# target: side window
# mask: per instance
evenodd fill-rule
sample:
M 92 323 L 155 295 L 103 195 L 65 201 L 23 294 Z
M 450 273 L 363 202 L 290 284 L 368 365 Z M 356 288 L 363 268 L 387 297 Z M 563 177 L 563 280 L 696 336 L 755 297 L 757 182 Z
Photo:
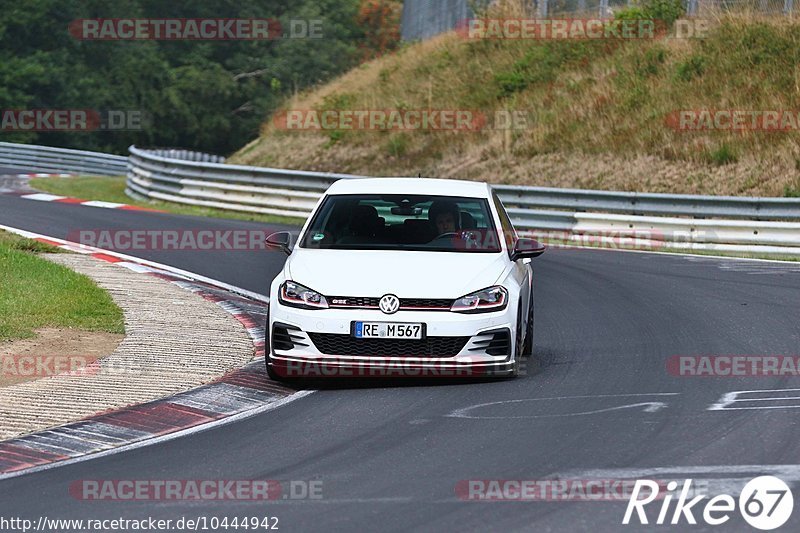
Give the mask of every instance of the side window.
M 493 192 L 492 195 L 494 203 L 500 219 L 502 232 L 502 236 L 506 243 L 507 243 L 509 255 L 516 244 L 518 237 L 509 217 L 497 194 Z

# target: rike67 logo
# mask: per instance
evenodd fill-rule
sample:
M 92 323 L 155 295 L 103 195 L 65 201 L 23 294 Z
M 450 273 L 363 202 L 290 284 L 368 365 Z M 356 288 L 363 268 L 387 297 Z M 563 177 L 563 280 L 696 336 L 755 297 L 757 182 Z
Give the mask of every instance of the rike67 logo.
M 649 524 L 649 519 L 644 507 L 660 499 L 661 505 L 655 524 L 660 525 L 697 524 L 695 513 L 701 514 L 703 520 L 706 524 L 714 526 L 726 524 L 737 509 L 737 503 L 732 495 L 722 494 L 711 497 L 702 505 L 697 505 L 710 496 L 701 494 L 689 499 L 692 488 L 692 479 L 686 479 L 678 495 L 676 491 L 678 484 L 675 480 L 667 484 L 665 493 L 661 493 L 659 484 L 650 480 L 637 480 L 629 500 L 622 523 L 626 525 L 632 523 Z M 749 525 L 760 530 L 773 530 L 785 524 L 791 516 L 794 504 L 792 492 L 786 483 L 774 476 L 760 476 L 749 481 L 742 490 L 738 499 L 738 512 Z M 676 495 L 677 501 L 670 517 L 671 503 Z

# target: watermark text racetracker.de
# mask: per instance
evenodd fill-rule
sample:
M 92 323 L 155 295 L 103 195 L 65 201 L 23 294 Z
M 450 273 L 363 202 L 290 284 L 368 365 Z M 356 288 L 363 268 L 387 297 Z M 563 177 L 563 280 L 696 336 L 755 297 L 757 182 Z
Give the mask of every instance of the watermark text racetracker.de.
M 469 133 L 490 130 L 522 130 L 530 128 L 535 121 L 535 114 L 526 110 L 495 110 L 489 113 L 478 109 L 434 109 L 430 108 L 408 109 L 386 109 L 291 109 L 278 112 L 273 116 L 273 125 L 278 129 L 288 131 L 345 131 L 349 130 L 368 131 L 424 131 Z
M 73 20 L 69 26 L 69 33 L 77 40 L 96 41 L 121 40 L 125 41 L 136 40 L 232 41 L 237 40 L 253 41 L 283 39 L 323 39 L 323 19 L 293 19 L 282 22 L 273 18 L 98 18 Z
M 392 357 L 370 356 L 369 361 L 347 358 L 327 357 L 323 360 L 302 361 L 294 360 L 273 360 L 274 371 L 279 375 L 286 378 L 304 378 L 308 379 L 325 378 L 391 378 L 429 379 L 434 378 L 449 379 L 472 378 L 486 378 L 498 375 L 505 375 L 506 371 L 467 362 L 454 363 L 450 362 L 432 361 L 431 358 L 400 354 Z M 518 375 L 527 375 L 527 359 L 522 359 L 519 363 Z
M 144 129 L 150 122 L 148 114 L 141 110 L 124 109 L 115 110 L 35 108 L 37 109 L 0 109 L 0 131 L 62 132 L 117 131 L 138 131 Z
M 250 251 L 266 250 L 266 237 L 277 230 L 267 228 L 263 230 L 247 229 L 208 229 L 204 230 L 176 228 L 174 229 L 137 229 L 123 230 L 101 229 L 72 229 L 68 232 L 67 240 L 81 245 L 119 252 L 136 251 Z
M 616 20 L 605 18 L 474 18 L 461 21 L 457 26 L 457 32 L 462 38 L 478 40 L 534 40 L 538 41 L 553 40 L 649 40 L 666 37 L 673 38 L 706 38 L 710 26 L 709 21 L 701 18 L 677 20 L 672 24 L 656 19 L 628 19 Z
M 668 234 L 658 229 L 641 229 L 607 228 L 596 227 L 569 231 L 565 230 L 520 230 L 520 236 L 536 239 L 544 243 L 550 248 L 560 248 L 581 247 L 611 249 L 653 250 L 666 247 L 668 240 L 672 242 L 681 237 L 673 232 Z
M 667 371 L 670 375 L 680 377 L 800 377 L 800 355 L 675 355 L 668 358 L 666 364 Z
M 323 480 L 240 480 L 218 479 L 192 480 L 160 479 L 83 479 L 72 482 L 69 487 L 69 495 L 76 500 L 89 502 L 98 501 L 148 502 L 169 501 L 229 501 L 252 502 L 282 500 L 323 500 Z
M 144 376 L 158 374 L 152 366 L 135 361 L 111 357 L 107 358 L 100 358 L 96 355 L 66 354 L 28 354 L 8 354 L 0 355 L 0 379 L 13 383 L 51 377 L 88 379 L 104 377 L 121 378 L 128 376 Z
M 713 131 L 736 132 L 790 132 L 800 130 L 800 110 L 794 109 L 719 109 L 705 108 L 703 109 L 688 109 L 676 110 L 666 115 L 664 120 L 667 127 L 679 132 L 706 132 Z
M 47 355 L 35 354 L 9 354 L 0 356 L 0 378 L 8 380 L 20 380 L 35 379 L 60 375 L 69 376 L 85 376 L 96 375 L 99 371 L 99 367 L 95 362 L 96 357 L 92 357 L 85 355 L 74 355 L 52 354 Z
M 612 502 L 628 501 L 632 495 L 637 481 L 633 479 L 472 479 L 458 481 L 455 491 L 457 498 L 466 501 L 505 501 L 552 502 L 601 501 Z M 658 487 L 666 487 L 668 480 L 656 481 Z

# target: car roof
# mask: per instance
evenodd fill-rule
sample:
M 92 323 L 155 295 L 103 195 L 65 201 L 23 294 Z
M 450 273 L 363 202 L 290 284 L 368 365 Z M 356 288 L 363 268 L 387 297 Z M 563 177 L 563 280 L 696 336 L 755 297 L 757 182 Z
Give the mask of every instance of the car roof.
M 488 185 L 482 182 L 448 179 L 422 178 L 408 178 L 383 177 L 375 178 L 339 179 L 325 193 L 331 195 L 360 194 L 410 194 L 464 197 L 489 198 L 490 194 L 490 189 Z

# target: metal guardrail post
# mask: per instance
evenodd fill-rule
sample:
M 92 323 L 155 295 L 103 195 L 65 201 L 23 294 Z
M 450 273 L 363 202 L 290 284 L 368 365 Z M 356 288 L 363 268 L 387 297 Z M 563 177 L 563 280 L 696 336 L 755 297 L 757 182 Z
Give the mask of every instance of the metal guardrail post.
M 539 18 L 544 18 L 548 16 L 548 0 L 537 0 L 537 14 Z

